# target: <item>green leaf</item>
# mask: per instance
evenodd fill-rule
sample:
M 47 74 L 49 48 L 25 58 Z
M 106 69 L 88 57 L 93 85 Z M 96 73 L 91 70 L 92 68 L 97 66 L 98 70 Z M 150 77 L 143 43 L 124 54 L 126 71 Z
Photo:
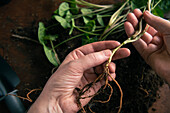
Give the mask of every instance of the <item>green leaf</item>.
M 70 22 L 72 18 L 72 15 L 70 11 L 68 10 L 66 14 L 66 17 L 65 18 L 67 22 Z
M 164 16 L 164 14 L 162 10 L 158 7 L 156 7 L 153 11 L 152 9 L 152 14 L 157 15 L 155 16 L 159 16 L 163 18 Z
M 53 13 L 57 15 L 59 14 L 59 9 L 56 9 Z
M 74 27 L 72 25 L 71 28 L 69 32 L 69 36 L 70 35 L 73 33 Z
M 41 22 L 39 22 L 38 35 L 39 42 L 43 45 L 47 42 L 45 40 L 44 42 L 45 32 L 46 29 L 43 23 Z
M 81 8 L 81 12 L 84 16 L 83 17 L 84 23 L 86 24 L 91 20 L 89 19 L 93 17 L 93 15 L 92 14 L 88 14 L 92 12 L 92 10 L 87 8 Z
M 79 9 L 76 3 L 76 0 L 70 0 L 71 2 L 70 4 L 69 2 L 71 12 L 72 14 L 77 15 L 79 13 Z
M 84 23 L 87 24 L 90 20 L 88 17 L 83 16 Z
M 52 49 L 48 48 L 47 46 L 43 45 L 44 51 L 46 56 L 50 62 L 51 63 L 55 66 L 57 67 L 59 64 L 57 63 L 56 56 Z
M 90 18 L 94 17 L 92 16 L 94 15 L 88 13 L 92 13 L 92 10 L 87 8 L 81 8 L 81 10 L 82 14 Z
M 65 2 L 61 3 L 61 5 L 59 7 L 59 14 L 62 18 L 64 16 L 69 9 L 69 4 L 66 2 Z
M 58 35 L 46 35 L 46 37 L 45 35 L 43 39 L 46 40 L 55 41 L 58 37 Z
M 162 0 L 158 5 L 159 8 L 165 13 L 170 11 L 170 0 Z M 159 0 L 155 0 L 155 4 L 157 1 Z
M 137 8 L 138 7 L 134 4 L 135 3 L 131 1 L 131 9 L 133 10 Z
M 70 28 L 71 27 L 70 23 L 67 22 L 66 19 L 63 18 L 59 16 L 55 15 L 54 18 L 60 23 L 62 27 L 66 29 L 66 28 Z
M 52 50 L 53 49 L 49 49 L 45 44 L 47 43 L 47 40 L 54 40 L 59 36 L 55 35 L 55 36 L 50 35 L 46 35 L 45 32 L 45 27 L 43 23 L 41 22 L 39 22 L 38 35 L 39 42 L 43 45 L 44 50 L 45 54 L 48 59 L 53 65 L 57 66 L 60 64 L 58 64 L 55 56 L 56 56 Z
M 106 26 L 104 24 L 103 18 L 102 20 L 102 16 L 97 14 L 97 19 L 98 23 L 102 26 Z
M 73 32 L 75 26 L 75 22 L 73 18 L 71 21 L 72 23 L 71 28 L 69 32 L 69 34 L 70 36 Z
M 94 24 L 96 24 L 94 20 L 90 20 L 85 26 L 86 28 L 87 26 L 86 31 L 92 32 L 90 31 L 95 31 L 96 25 Z
M 141 1 L 137 0 L 131 0 L 131 6 L 132 10 L 137 9 L 135 8 L 140 8 L 144 6 L 147 6 L 147 1 L 149 0 L 139 0 Z

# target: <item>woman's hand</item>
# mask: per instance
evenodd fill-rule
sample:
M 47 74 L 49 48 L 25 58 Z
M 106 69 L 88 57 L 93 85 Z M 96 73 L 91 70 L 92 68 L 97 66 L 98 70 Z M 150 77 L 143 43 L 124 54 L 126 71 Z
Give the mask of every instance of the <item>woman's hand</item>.
M 128 14 L 127 19 L 128 21 L 124 24 L 126 32 L 129 37 L 133 35 L 138 26 L 138 20 L 143 14 L 143 16 L 145 20 L 150 26 L 146 33 L 137 41 L 133 43 L 134 46 L 144 59 L 157 73 L 157 74 L 170 84 L 170 23 L 169 21 L 156 16 L 155 16 L 148 11 L 145 11 L 144 14 L 138 9 L 135 9 L 133 12 Z
M 97 77 L 96 73 L 100 74 L 103 70 L 103 66 L 102 66 L 109 58 L 111 54 L 111 50 L 115 48 L 119 45 L 119 43 L 115 41 L 101 41 L 103 42 L 98 42 L 86 45 L 72 51 L 66 58 L 55 73 L 53 74 L 46 84 L 40 96 L 39 97 L 32 106 L 28 112 L 29 113 L 74 113 L 78 111 L 79 109 L 76 102 L 76 93 L 75 89 L 76 87 L 81 88 L 87 84 L 95 80 Z M 126 57 L 130 55 L 130 51 L 129 50 L 125 48 L 120 48 L 116 53 L 113 59 L 114 60 Z M 84 95 L 91 95 L 97 92 L 101 87 L 104 83 L 104 79 L 103 81 L 97 83 Z M 110 71 L 111 75 L 115 78 L 115 64 L 112 62 L 109 66 Z M 86 98 L 88 99 L 82 99 L 81 102 L 83 106 L 87 104 L 90 100 L 90 98 Z

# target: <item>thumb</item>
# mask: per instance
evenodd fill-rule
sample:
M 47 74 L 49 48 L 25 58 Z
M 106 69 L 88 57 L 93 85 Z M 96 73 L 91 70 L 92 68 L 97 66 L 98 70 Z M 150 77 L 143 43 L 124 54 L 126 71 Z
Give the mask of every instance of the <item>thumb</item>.
M 111 54 L 112 54 L 111 50 L 103 50 L 103 51 L 92 53 L 80 58 L 81 59 L 77 59 L 76 61 L 77 65 L 80 69 L 80 70 L 84 72 L 84 71 L 88 69 L 99 65 L 103 63 L 108 60 Z
M 169 21 L 159 17 L 152 14 L 148 11 L 145 11 L 144 14 L 144 18 L 147 23 L 159 32 L 165 34 L 169 32 L 170 30 L 170 22 Z

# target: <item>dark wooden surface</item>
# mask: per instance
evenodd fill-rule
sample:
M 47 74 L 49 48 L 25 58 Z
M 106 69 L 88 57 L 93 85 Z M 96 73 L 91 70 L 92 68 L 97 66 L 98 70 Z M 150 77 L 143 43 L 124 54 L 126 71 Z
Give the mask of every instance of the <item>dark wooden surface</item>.
M 49 77 L 52 66 L 47 60 L 45 56 L 41 45 L 35 43 L 30 41 L 19 39 L 12 37 L 12 30 L 20 29 L 30 27 L 34 24 L 38 26 L 38 22 L 43 19 L 50 19 L 51 17 L 52 12 L 56 9 L 59 3 L 57 0 L 56 1 L 52 0 L 10 0 L 12 1 L 8 4 L 4 6 L 0 7 L 0 54 L 10 65 L 17 74 L 19 77 L 21 81 L 17 88 L 19 91 L 18 93 L 22 96 L 26 97 L 25 96 L 29 89 L 39 88 L 43 86 Z M 1 101 L 0 106 L 0 113 L 8 113 L 7 109 Z M 25 101 L 23 101 L 23 102 L 27 108 L 32 103 Z
M 34 25 L 37 26 L 39 21 L 47 19 L 47 20 L 51 18 L 51 16 L 52 12 L 56 9 L 61 2 L 60 0 L 10 0 L 12 1 L 8 4 L 4 6 L 0 7 L 0 55 L 4 57 L 4 58 L 10 65 L 20 78 L 21 82 L 17 88 L 18 89 L 21 96 L 25 96 L 26 93 L 27 95 L 28 89 L 32 89 L 39 88 L 43 87 L 50 76 L 50 70 L 51 70 L 53 66 L 48 62 L 45 56 L 41 45 L 38 44 L 30 41 L 19 39 L 12 37 L 12 30 L 25 28 L 26 27 L 30 27 Z M 7 109 L 1 101 L 0 106 L 0 113 L 8 113 Z M 113 2 L 114 1 L 110 2 L 106 0 L 99 0 L 94 2 L 105 4 L 104 3 L 108 4 Z M 166 91 L 164 96 L 163 94 L 163 98 L 167 96 L 170 92 L 168 88 L 166 88 Z M 24 101 L 25 106 L 29 107 L 28 106 L 32 104 L 31 103 Z M 119 1 L 121 0 L 116 0 Z M 168 99 L 163 99 L 166 100 Z M 158 113 L 158 108 L 157 111 Z

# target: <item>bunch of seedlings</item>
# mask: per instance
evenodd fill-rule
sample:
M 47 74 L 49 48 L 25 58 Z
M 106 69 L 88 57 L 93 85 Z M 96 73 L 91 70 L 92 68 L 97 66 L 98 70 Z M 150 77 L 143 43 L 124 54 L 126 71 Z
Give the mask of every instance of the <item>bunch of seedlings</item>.
M 123 3 L 107 5 L 101 5 L 90 3 L 86 1 L 82 0 L 65 0 L 65 2 L 61 3 L 58 9 L 53 14 L 52 18 L 56 20 L 56 24 L 49 26 L 45 26 L 41 21 L 39 24 L 38 35 L 39 41 L 43 46 L 45 54 L 50 62 L 56 67 L 60 65 L 60 61 L 57 54 L 56 49 L 58 47 L 64 43 L 76 38 L 82 38 L 82 45 L 93 42 L 98 41 L 106 40 L 108 36 L 113 35 L 117 33 L 124 32 L 124 28 L 123 26 L 126 19 L 127 14 L 133 10 L 133 9 L 138 8 L 144 11 L 147 10 L 151 11 L 157 15 L 162 10 L 157 5 L 162 1 L 141 0 L 140 5 L 138 0 L 127 0 Z M 106 88 L 110 88 L 110 93 L 108 99 L 104 101 L 98 100 L 92 102 L 108 103 L 113 93 L 113 89 L 109 82 L 108 77 L 112 78 L 118 87 L 120 91 L 120 104 L 119 108 L 118 113 L 121 111 L 122 106 L 123 92 L 118 82 L 110 75 L 108 66 L 111 62 L 112 58 L 118 49 L 124 45 L 133 42 L 137 41 L 147 30 L 148 26 L 143 19 L 143 16 L 140 16 L 138 28 L 135 33 L 116 48 L 112 52 L 112 54 L 106 64 L 103 73 L 98 76 L 96 80 L 86 85 L 81 89 L 76 88 L 78 93 L 76 98 L 77 104 L 83 113 L 87 112 L 82 105 L 80 99 L 92 98 L 97 95 L 104 91 Z M 60 43 L 55 43 L 56 39 L 61 38 L 58 34 L 51 34 L 47 33 L 47 30 L 53 27 L 60 25 L 65 29 L 69 30 L 68 35 L 71 37 L 67 39 Z M 104 79 L 105 80 L 105 84 L 100 91 L 92 95 L 88 96 L 84 96 L 85 93 L 88 92 L 91 87 L 96 83 Z M 73 36 L 74 30 L 79 31 L 79 34 Z M 75 24 L 78 22 L 83 22 L 80 24 Z M 92 113 L 93 111 L 89 108 Z M 161 16 L 163 15 L 158 15 Z

